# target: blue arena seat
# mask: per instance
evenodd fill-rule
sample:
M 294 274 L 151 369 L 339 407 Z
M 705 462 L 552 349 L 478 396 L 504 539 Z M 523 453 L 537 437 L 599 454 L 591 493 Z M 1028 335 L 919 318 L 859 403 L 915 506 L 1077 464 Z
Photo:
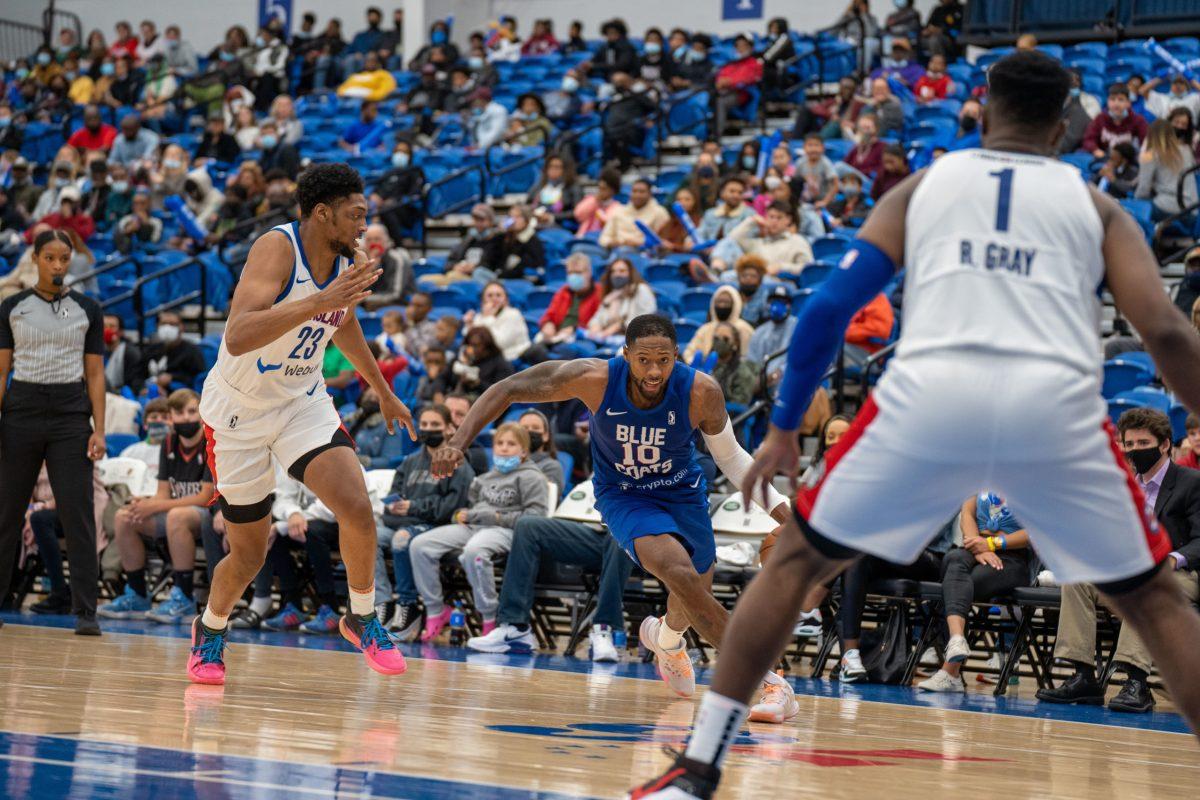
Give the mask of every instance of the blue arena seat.
M 805 266 L 800 273 L 799 286 L 803 289 L 815 288 L 825 281 L 836 267 L 836 265 L 830 263 L 819 261 L 814 261 Z
M 119 456 L 122 451 L 131 445 L 138 443 L 141 438 L 135 434 L 113 433 L 105 435 L 107 456 L 111 458 Z
M 1141 364 L 1118 358 L 1105 362 L 1102 395 L 1106 398 L 1112 398 L 1141 386 L 1149 384 L 1154 378 L 1154 371 L 1147 369 Z
M 851 244 L 850 240 L 842 236 L 829 235 L 813 240 L 811 244 L 815 260 L 834 262 L 840 259 Z

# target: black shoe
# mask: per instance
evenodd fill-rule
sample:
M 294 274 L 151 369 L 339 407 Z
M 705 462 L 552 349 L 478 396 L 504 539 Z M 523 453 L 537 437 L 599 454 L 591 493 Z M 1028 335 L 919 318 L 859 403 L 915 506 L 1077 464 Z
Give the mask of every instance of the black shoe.
M 82 636 L 101 636 L 101 630 L 94 614 L 82 614 L 76 617 L 75 634 Z
M 1077 672 L 1069 678 L 1057 688 L 1039 689 L 1035 695 L 1037 699 L 1051 703 L 1070 704 L 1103 705 L 1104 701 L 1104 690 L 1094 677 L 1086 677 L 1081 673 Z
M 230 627 L 237 629 L 260 629 L 263 619 L 259 613 L 248 607 L 241 610 L 234 615 L 230 621 Z
M 52 592 L 44 599 L 31 605 L 29 609 L 33 614 L 48 615 L 67 615 L 71 613 L 73 608 L 71 593 L 67 590 L 63 592 Z
M 397 604 L 394 614 L 387 624 L 388 629 L 394 633 L 397 640 L 404 642 L 413 641 L 421 629 L 423 622 L 423 616 L 420 605 L 414 603 L 407 604 Z
M 709 800 L 715 792 L 721 773 L 716 767 L 695 761 L 667 748 L 668 753 L 676 756 L 675 764 L 659 777 L 631 790 L 627 796 L 631 800 L 647 799 L 659 797 L 684 798 L 695 798 L 699 800 Z
M 1143 680 L 1135 678 L 1128 678 L 1121 690 L 1107 705 L 1110 710 L 1129 713 L 1148 713 L 1155 707 L 1155 701 L 1147 683 Z

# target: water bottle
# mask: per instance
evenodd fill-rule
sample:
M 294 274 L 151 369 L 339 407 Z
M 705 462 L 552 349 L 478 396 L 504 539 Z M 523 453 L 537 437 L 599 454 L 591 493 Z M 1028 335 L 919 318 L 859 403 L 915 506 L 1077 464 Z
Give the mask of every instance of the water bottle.
M 620 654 L 627 649 L 627 634 L 625 628 L 622 626 L 613 629 L 612 638 L 614 646 Z
M 462 609 L 460 602 L 456 601 L 449 620 L 450 630 L 450 645 L 457 647 L 463 646 L 466 640 L 465 621 L 465 615 Z

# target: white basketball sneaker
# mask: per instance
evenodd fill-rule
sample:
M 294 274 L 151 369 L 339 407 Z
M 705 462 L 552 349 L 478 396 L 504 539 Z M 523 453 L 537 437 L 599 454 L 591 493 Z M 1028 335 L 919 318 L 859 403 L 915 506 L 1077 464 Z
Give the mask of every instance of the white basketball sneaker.
M 681 642 L 677 648 L 668 651 L 658 645 L 658 635 L 662 622 L 661 618 L 651 616 L 644 619 L 640 627 L 639 640 L 643 646 L 655 654 L 658 673 L 661 679 L 680 697 L 691 697 L 695 691 L 695 678 L 690 656 L 687 651 L 686 642 Z
M 763 681 L 759 702 L 752 706 L 748 717 L 749 721 L 779 724 L 799 714 L 800 707 L 791 685 L 779 676 L 774 675 Z

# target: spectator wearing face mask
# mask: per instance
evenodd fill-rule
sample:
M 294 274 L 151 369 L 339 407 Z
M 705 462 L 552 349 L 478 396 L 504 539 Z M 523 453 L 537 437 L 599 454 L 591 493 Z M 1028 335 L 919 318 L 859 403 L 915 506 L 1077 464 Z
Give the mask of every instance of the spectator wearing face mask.
M 634 149 L 643 143 L 647 129 L 647 116 L 656 108 L 657 96 L 641 81 L 635 81 L 631 73 L 615 72 L 610 80 L 614 91 L 608 101 L 602 121 L 605 155 L 606 160 L 616 160 L 622 171 L 629 169 L 632 163 Z
M 227 131 L 224 117 L 220 114 L 212 114 L 207 122 L 205 132 L 202 136 L 193 155 L 193 159 L 211 159 L 219 162 L 230 163 L 237 161 L 241 151 L 235 137 Z
M 865 220 L 869 212 L 868 198 L 862 193 L 862 178 L 854 173 L 849 173 L 841 178 L 839 197 L 827 207 L 830 217 L 830 223 L 833 228 L 850 227 L 859 228 Z
M 540 97 L 532 93 L 527 93 L 518 98 L 517 109 L 512 115 L 509 123 L 510 127 L 507 139 L 511 144 L 521 147 L 533 147 L 546 143 L 553 134 L 555 128 L 546 115 L 546 108 Z
M 895 79 L 905 86 L 911 88 L 924 75 L 924 71 L 920 65 L 913 57 L 912 47 L 907 38 L 895 38 L 892 42 L 890 57 L 884 57 L 880 66 L 873 71 L 869 76 L 873 83 L 876 79 Z M 908 5 L 908 10 L 913 10 Z M 901 3 L 908 0 L 900 0 Z
M 933 55 L 930 59 L 925 73 L 913 86 L 913 93 L 919 103 L 928 103 L 933 101 L 946 99 L 954 84 L 946 73 L 946 57 L 941 55 Z
M 738 333 L 740 352 L 746 352 L 749 348 L 749 343 L 754 331 L 753 327 L 741 317 L 743 303 L 739 292 L 733 286 L 723 285 L 717 288 L 712 297 L 707 321 L 699 327 L 682 354 L 685 363 L 691 364 L 695 356 L 707 357 L 713 350 L 713 340 L 717 326 L 722 323 L 730 323 Z
M 717 136 L 723 135 L 726 125 L 726 118 L 731 110 L 743 107 L 751 101 L 748 89 L 759 85 L 763 78 L 763 64 L 755 54 L 753 41 L 743 34 L 736 37 L 734 42 L 735 58 L 724 65 L 716 72 L 715 87 L 718 93 L 715 103 L 715 132 Z
M 599 308 L 587 325 L 586 336 L 598 343 L 613 346 L 623 345 L 625 327 L 636 316 L 657 312 L 657 303 L 653 290 L 627 258 L 617 258 L 609 264 L 600 280 L 600 286 L 603 297 Z
M 140 441 L 128 446 L 119 454 L 121 458 L 131 458 L 141 461 L 157 473 L 162 443 L 171 432 L 169 407 L 166 397 L 158 397 L 148 402 L 142 412 L 145 437 Z
M 592 59 L 590 71 L 592 75 L 609 81 L 614 73 L 622 72 L 631 75 L 638 73 L 638 59 L 637 52 L 629 41 L 627 28 L 624 22 L 618 19 L 614 19 L 602 24 L 601 33 L 604 40 Z
M 194 384 L 196 377 L 208 369 L 203 353 L 198 346 L 182 337 L 182 319 L 177 313 L 168 311 L 160 314 L 153 342 L 144 351 L 144 371 L 158 386 L 161 393 L 167 394 L 174 383 L 190 388 Z
M 164 32 L 164 46 L 163 51 L 168 68 L 174 73 L 182 77 L 188 77 L 198 72 L 198 60 L 194 49 L 188 41 L 182 39 L 179 25 L 168 25 Z
M 282 141 L 274 121 L 269 118 L 259 127 L 258 145 L 260 149 L 259 162 L 264 173 L 277 169 L 282 171 L 288 178 L 294 181 L 298 177 L 300 166 L 300 158 L 297 149 L 292 145 Z
M 1091 153 L 1096 159 L 1105 158 L 1112 146 L 1121 141 L 1129 142 L 1139 149 L 1149 134 L 1149 126 L 1144 118 L 1131 110 L 1130 94 L 1127 85 L 1117 83 L 1109 86 L 1106 108 L 1092 120 L 1085 133 L 1080 149 Z
M 1178 213 L 1185 208 L 1194 208 L 1198 199 L 1196 180 L 1181 180 L 1182 176 L 1197 164 L 1193 149 L 1179 140 L 1172 125 L 1167 120 L 1159 119 L 1150 125 L 1144 148 L 1140 158 L 1141 163 L 1134 197 L 1152 200 L 1152 219 L 1159 220 Z M 1183 207 L 1179 203 L 1179 189 L 1182 185 Z
M 1145 99 L 1146 110 L 1156 118 L 1167 118 L 1175 108 L 1186 108 L 1193 120 L 1200 119 L 1200 94 L 1195 90 L 1200 89 L 1200 81 L 1175 73 L 1170 76 L 1168 92 L 1154 91 L 1165 82 L 1162 77 L 1156 76 L 1141 86 L 1138 93 Z
M 530 191 L 526 199 L 526 203 L 536 208 L 540 227 L 548 227 L 569 218 L 582 197 L 574 162 L 570 157 L 561 155 L 551 155 L 547 160 L 538 181 Z
M 142 370 L 143 360 L 141 348 L 136 344 L 126 339 L 124 335 L 123 322 L 118 314 L 106 314 L 103 319 L 104 363 L 107 391 L 119 392 L 122 387 L 128 387 L 136 394 L 140 394 L 146 376 Z
M 225 201 L 225 195 L 213 187 L 211 178 L 206 168 L 200 167 L 188 173 L 183 185 L 183 194 L 187 207 L 191 210 L 197 221 L 204 229 L 211 230 L 215 225 L 221 208 Z
M 874 116 L 877 136 L 882 137 L 894 136 L 899 137 L 903 129 L 905 121 L 904 109 L 900 102 L 891 91 L 891 87 L 886 79 L 879 78 L 870 82 L 870 96 L 863 102 L 856 121 L 864 115 Z M 858 140 L 853 124 L 847 122 L 842 125 L 842 137 L 853 140 Z
M 491 273 L 485 279 L 518 279 L 533 275 L 546 265 L 543 242 L 536 236 L 536 223 L 529 208 L 518 204 L 512 208 L 502 225 L 502 230 L 495 233 L 485 246 L 480 265 Z
M 727 403 L 747 405 L 753 400 L 759 385 L 759 369 L 756 363 L 742 357 L 741 340 L 735 328 L 729 323 L 720 323 L 714 328 L 713 343 L 713 351 L 718 356 L 711 375 L 720 385 Z
M 786 368 L 786 352 L 768 361 L 768 357 L 775 353 L 785 350 L 789 343 L 796 323 L 796 316 L 791 314 L 791 296 L 784 286 L 776 286 L 770 292 L 766 306 L 766 320 L 754 329 L 745 357 L 749 361 L 758 365 L 760 369 L 766 373 L 768 386 L 773 387 L 779 384 Z
M 982 147 L 980 122 L 982 114 L 982 106 L 978 100 L 971 98 L 963 102 L 958 119 L 959 124 L 954 137 L 947 145 L 947 151 L 953 151 Z
M 465 125 L 472 146 L 478 150 L 485 150 L 503 139 L 508 128 L 509 114 L 505 107 L 493 100 L 492 90 L 480 86 L 471 97 L 470 108 Z
M 415 538 L 437 526 L 449 524 L 451 516 L 457 509 L 467 506 L 468 489 L 476 474 L 468 462 L 461 463 L 450 477 L 438 480 L 431 478 L 429 470 L 433 453 L 449 436 L 453 429 L 450 411 L 444 405 L 432 404 L 423 407 L 417 416 L 420 449 L 403 460 L 395 473 L 389 494 L 385 500 L 379 544 L 391 550 L 396 594 L 396 611 L 387 626 L 403 641 L 410 641 L 420 629 L 422 617 L 409 554 L 409 546 Z
M 677 64 L 671 82 L 674 89 L 679 91 L 707 85 L 713 77 L 714 66 L 710 57 L 713 42 L 711 37 L 703 33 L 696 33 L 691 37 L 689 45 L 681 52 L 677 50 L 673 55 Z
M 153 244 L 161 240 L 163 227 L 161 220 L 151 214 L 150 194 L 145 190 L 140 189 L 133 194 L 130 213 L 122 217 L 117 223 L 113 236 L 114 245 L 119 252 L 130 253 L 136 243 Z
M 570 343 L 574 341 L 577 329 L 586 327 L 598 309 L 602 299 L 602 291 L 593 278 L 593 272 L 590 258 L 585 254 L 577 252 L 568 256 L 565 263 L 567 275 L 565 284 L 556 291 L 549 306 L 539 320 L 540 329 L 535 341 L 562 357 L 569 357 L 576 354 L 570 351 Z M 545 360 L 543 356 L 537 360 Z

